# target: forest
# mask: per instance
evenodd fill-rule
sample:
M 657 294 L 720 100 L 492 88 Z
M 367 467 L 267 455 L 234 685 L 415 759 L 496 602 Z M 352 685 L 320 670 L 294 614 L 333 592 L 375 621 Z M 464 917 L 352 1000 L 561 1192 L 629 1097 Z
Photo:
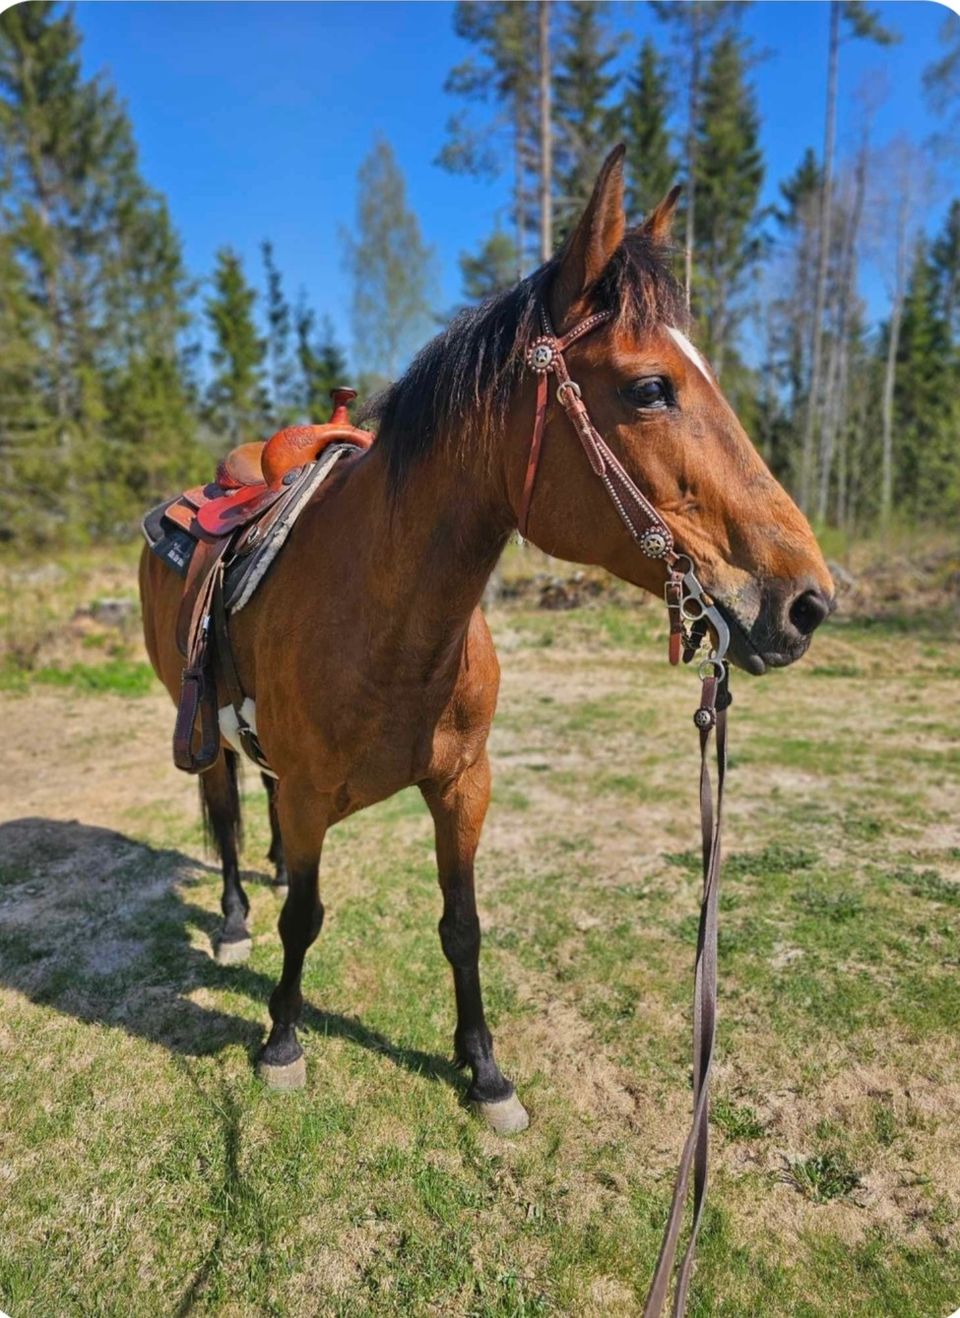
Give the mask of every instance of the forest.
M 824 69 L 823 135 L 777 184 L 778 205 L 760 204 L 766 172 L 754 71 L 762 57 L 742 31 L 743 4 L 652 3 L 652 33 L 625 44 L 607 3 L 526 2 L 457 4 L 455 30 L 471 54 L 445 77 L 450 116 L 438 169 L 510 180 L 510 202 L 479 249 L 461 254 L 462 304 L 493 296 L 549 258 L 563 240 L 611 143 L 627 144 L 631 214 L 639 219 L 677 181 L 684 187 L 675 234 L 676 275 L 685 284 L 695 333 L 752 438 L 817 526 L 854 538 L 899 528 L 950 528 L 960 512 L 960 197 L 952 196 L 939 229 L 923 229 L 928 202 L 956 165 L 950 142 L 960 121 L 960 23 L 944 9 L 940 55 L 923 73 L 923 92 L 943 131 L 932 141 L 874 141 L 875 97 L 860 96 L 856 150 L 840 151 L 837 130 L 838 72 L 851 41 L 886 45 L 903 40 L 866 3 L 832 0 Z M 212 454 L 295 421 L 326 419 L 329 387 L 348 376 L 367 395 L 403 370 L 413 351 L 458 309 L 434 305 L 434 257 L 387 136 L 375 140 L 357 172 L 356 212 L 341 253 L 352 280 L 351 323 L 335 326 L 296 289 L 298 272 L 281 270 L 265 233 L 258 269 L 246 268 L 226 233 L 212 270 L 189 270 L 168 201 L 143 177 L 132 120 L 108 77 L 83 75 L 81 28 L 74 10 L 43 1 L 8 9 L 0 18 L 0 545 L 15 553 L 131 537 L 144 508 L 209 472 Z M 870 316 L 861 276 L 868 259 L 882 266 L 887 299 L 883 314 Z

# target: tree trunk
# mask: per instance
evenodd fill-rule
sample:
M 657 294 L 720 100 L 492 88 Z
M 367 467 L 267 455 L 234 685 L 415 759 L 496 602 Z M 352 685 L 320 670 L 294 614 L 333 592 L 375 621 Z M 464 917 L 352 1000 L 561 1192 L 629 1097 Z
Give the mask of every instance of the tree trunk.
M 811 346 L 811 372 L 804 426 L 801 467 L 800 504 L 805 513 L 809 511 L 815 480 L 815 454 L 814 437 L 822 371 L 823 319 L 826 297 L 832 214 L 832 181 L 835 134 L 839 32 L 841 9 L 840 0 L 831 0 L 827 95 L 825 123 L 823 173 L 821 188 L 817 282 Z
M 909 214 L 909 189 L 903 188 L 897 216 L 895 285 L 891 312 L 882 396 L 882 440 L 880 517 L 882 529 L 887 529 L 892 511 L 893 495 L 893 407 L 897 357 L 906 280 L 907 225 Z
M 518 90 L 514 96 L 514 213 L 517 280 L 521 280 L 524 275 L 525 226 L 526 216 L 526 197 L 524 183 L 524 167 L 522 93 Z
M 867 159 L 867 142 L 865 137 L 858 156 L 855 174 L 854 193 L 841 253 L 839 276 L 838 302 L 834 341 L 831 350 L 824 404 L 821 444 L 817 517 L 822 522 L 826 520 L 836 438 L 843 421 L 845 410 L 846 359 L 850 304 L 854 294 L 856 240 L 862 215 L 865 191 Z
M 539 201 L 540 263 L 548 262 L 553 253 L 552 185 L 553 166 L 552 153 L 550 33 L 549 0 L 539 0 Z
M 691 306 L 695 231 L 695 200 L 696 132 L 702 52 L 702 0 L 692 0 L 692 12 L 690 70 L 688 92 L 688 115 L 686 145 L 687 167 L 685 233 L 685 289 L 686 305 L 688 314 Z

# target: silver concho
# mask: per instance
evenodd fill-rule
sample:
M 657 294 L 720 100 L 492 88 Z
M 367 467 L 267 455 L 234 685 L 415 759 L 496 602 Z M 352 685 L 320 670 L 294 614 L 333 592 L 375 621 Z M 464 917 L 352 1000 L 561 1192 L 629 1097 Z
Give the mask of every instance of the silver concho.
M 527 352 L 526 357 L 527 363 L 531 369 L 537 373 L 545 373 L 550 370 L 554 363 L 556 356 L 556 349 L 552 340 L 548 338 L 539 338 L 532 343 Z
M 651 528 L 642 533 L 639 539 L 639 546 L 645 555 L 654 559 L 662 558 L 668 552 L 669 546 L 668 538 L 662 530 Z
M 697 709 L 693 716 L 693 721 L 696 727 L 702 731 L 711 728 L 716 720 L 715 713 L 713 709 L 702 707 Z

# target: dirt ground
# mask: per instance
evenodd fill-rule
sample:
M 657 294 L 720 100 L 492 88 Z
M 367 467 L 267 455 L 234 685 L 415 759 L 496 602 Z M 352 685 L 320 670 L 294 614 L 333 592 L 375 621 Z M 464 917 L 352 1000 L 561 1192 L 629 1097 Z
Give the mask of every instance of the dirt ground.
M 492 746 L 496 788 L 478 868 L 487 998 L 501 1057 L 534 1119 L 527 1135 L 504 1144 L 462 1108 L 463 1081 L 448 1066 L 453 1003 L 435 932 L 437 905 L 429 820 L 416 794 L 405 794 L 335 830 L 323 864 L 328 921 L 305 976 L 308 1090 L 277 1102 L 251 1076 L 279 963 L 276 898 L 267 883 L 265 803 L 255 773 L 247 774 L 247 868 L 256 946 L 249 967 L 218 968 L 211 959 L 220 884 L 197 830 L 196 785 L 170 765 L 171 703 L 155 685 L 129 695 L 86 688 L 86 668 L 52 687 L 37 679 L 0 694 L 5 749 L 0 774 L 0 1168 L 9 1238 L 0 1251 L 0 1306 L 11 1313 L 638 1314 L 688 1113 L 690 984 L 696 909 L 694 679 L 665 667 L 659 614 L 599 598 L 558 612 L 523 601 L 492 612 L 505 680 Z M 959 1122 L 960 827 L 956 817 L 955 644 L 943 617 L 914 626 L 850 623 L 829 629 L 797 670 L 735 687 L 728 849 L 721 910 L 721 1032 L 714 1107 L 714 1182 L 692 1306 L 695 1314 L 946 1314 L 960 1302 L 960 1174 L 949 1150 Z M 138 652 L 72 639 L 61 662 L 139 664 Z

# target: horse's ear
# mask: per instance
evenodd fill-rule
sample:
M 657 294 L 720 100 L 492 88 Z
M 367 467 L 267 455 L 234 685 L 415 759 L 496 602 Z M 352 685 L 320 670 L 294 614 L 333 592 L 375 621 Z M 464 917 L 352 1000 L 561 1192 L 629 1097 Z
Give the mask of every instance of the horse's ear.
M 626 149 L 621 143 L 607 157 L 598 176 L 591 198 L 575 230 L 563 248 L 550 299 L 554 324 L 559 333 L 572 310 L 601 275 L 623 239 L 625 230 L 623 162 Z
M 682 185 L 676 184 L 646 218 L 641 227 L 641 232 L 656 244 L 665 243 L 669 238 L 677 204 L 683 190 Z

